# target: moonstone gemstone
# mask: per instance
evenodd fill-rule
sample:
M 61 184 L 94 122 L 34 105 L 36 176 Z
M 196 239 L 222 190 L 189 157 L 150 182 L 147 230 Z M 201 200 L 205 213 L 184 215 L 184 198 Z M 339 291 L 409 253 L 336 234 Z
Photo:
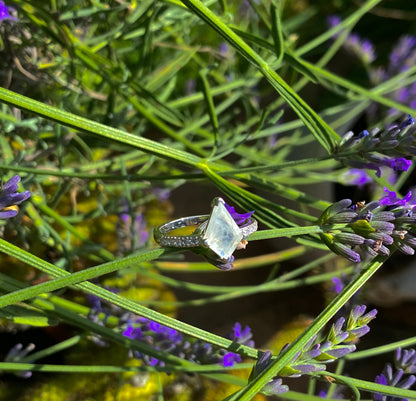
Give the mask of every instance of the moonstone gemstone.
M 219 201 L 213 208 L 211 214 L 204 236 L 204 241 L 207 246 L 222 259 L 227 260 L 231 257 L 237 246 L 243 238 L 243 236 L 240 229 L 232 217 L 226 209 L 223 202 Z

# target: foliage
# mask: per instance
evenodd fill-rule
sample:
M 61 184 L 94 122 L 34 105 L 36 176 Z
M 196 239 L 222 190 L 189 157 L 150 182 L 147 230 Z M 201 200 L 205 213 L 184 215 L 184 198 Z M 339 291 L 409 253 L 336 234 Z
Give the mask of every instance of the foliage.
M 375 311 L 362 316 L 374 273 L 396 263 L 397 249 L 410 256 L 416 248 L 412 159 L 415 155 L 414 96 L 416 86 L 414 38 L 408 34 L 414 27 L 407 1 L 381 6 L 381 0 L 353 2 L 254 0 L 113 0 L 105 3 L 92 0 L 12 0 L 0 3 L 0 53 L 2 60 L 0 99 L 0 140 L 3 183 L 0 194 L 0 322 L 3 335 L 16 335 L 9 347 L 4 342 L 0 399 L 33 400 L 201 400 L 265 400 L 265 392 L 287 399 L 316 400 L 320 383 L 332 382 L 327 397 L 336 396 L 335 387 L 346 387 L 353 396 L 372 393 L 375 399 L 416 398 L 411 370 L 404 386 L 390 370 L 370 372 L 378 382 L 360 380 L 349 368 L 348 362 L 415 345 L 416 339 L 406 332 L 400 339 L 386 338 L 384 346 L 360 350 L 362 330 L 375 315 Z M 244 221 L 252 214 L 260 222 L 260 229 L 248 237 L 247 253 L 237 250 L 231 271 L 222 271 L 190 253 L 157 246 L 152 236 L 153 228 L 177 217 L 178 208 L 190 216 L 209 213 L 210 195 L 225 197 L 230 212 Z M 252 341 L 268 322 L 250 328 L 228 315 L 228 335 L 218 335 L 218 322 L 200 328 L 182 318 L 189 309 L 196 315 L 207 306 L 216 311 L 227 301 L 297 289 L 307 294 L 312 284 L 328 299 L 306 326 L 281 332 L 266 352 Z M 267 269 L 267 277 L 254 284 L 248 278 L 244 285 L 207 284 L 237 274 L 262 276 Z M 310 382 L 307 394 L 289 377 L 302 375 Z M 290 312 L 299 299 L 288 294 L 284 305 Z M 336 360 L 335 374 L 326 370 L 328 361 Z M 290 345 L 273 348 L 282 338 Z M 272 329 L 271 337 L 288 322 Z M 414 350 L 402 352 L 413 360 Z M 273 251 L 261 246 L 267 240 Z M 338 279 L 336 291 L 329 285 Z

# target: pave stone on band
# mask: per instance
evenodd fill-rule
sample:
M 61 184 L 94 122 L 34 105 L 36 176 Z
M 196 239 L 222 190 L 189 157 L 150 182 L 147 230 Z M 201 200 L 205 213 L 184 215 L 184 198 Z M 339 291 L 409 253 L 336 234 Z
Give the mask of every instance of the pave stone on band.
M 176 229 L 189 226 L 198 226 L 209 218 L 209 215 L 201 215 L 199 216 L 193 216 L 177 219 L 163 225 L 156 227 L 154 233 L 154 237 L 157 243 L 162 246 L 167 247 L 176 247 L 183 248 L 197 247 L 202 245 L 201 240 L 201 234 L 195 234 L 180 236 L 169 235 L 168 233 Z
M 213 202 L 211 213 L 210 215 L 191 216 L 178 219 L 155 228 L 154 235 L 156 242 L 165 247 L 188 248 L 200 247 L 205 248 L 215 254 L 217 259 L 223 261 L 228 261 L 237 247 L 248 236 L 257 230 L 257 221 L 250 217 L 247 222 L 243 227 L 239 227 L 225 207 L 225 202 L 220 198 L 215 198 Z M 169 235 L 170 232 L 178 228 L 188 226 L 197 226 L 193 234 L 180 236 L 181 235 Z

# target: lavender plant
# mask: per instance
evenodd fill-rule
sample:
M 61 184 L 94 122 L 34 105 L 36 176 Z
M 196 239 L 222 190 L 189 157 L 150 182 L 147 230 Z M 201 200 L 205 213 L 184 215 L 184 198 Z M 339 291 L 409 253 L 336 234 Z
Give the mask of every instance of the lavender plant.
M 369 357 L 380 352 L 361 341 L 377 311 L 365 308 L 375 273 L 391 268 L 392 273 L 413 260 L 416 243 L 414 178 L 415 134 L 414 116 L 415 48 L 408 4 L 379 7 L 381 0 L 367 0 L 359 4 L 318 2 L 152 0 L 107 2 L 68 1 L 38 2 L 12 0 L 0 3 L 0 151 L 0 166 L 4 179 L 0 191 L 0 294 L 1 372 L 23 376 L 25 385 L 0 377 L 1 399 L 21 401 L 101 399 L 105 401 L 138 400 L 264 401 L 267 393 L 298 400 L 314 395 L 314 381 L 332 382 L 328 397 L 334 394 L 333 385 L 343 385 L 355 394 L 371 393 L 375 399 L 414 399 L 414 351 L 398 351 L 395 364 L 379 372 Z M 230 230 L 207 237 L 204 225 L 214 197 L 222 197 L 226 203 L 217 222 L 229 221 Z M 193 223 L 171 228 L 178 245 L 198 238 L 198 246 L 159 246 L 152 235 L 154 229 L 174 221 Z M 392 350 L 399 340 L 385 329 L 386 314 L 380 312 L 372 331 Z M 355 357 L 365 358 L 366 377 L 377 377 L 376 382 L 362 380 L 349 364 Z M 410 329 L 397 320 L 400 345 L 413 348 L 414 339 Z M 306 313 L 308 324 L 293 332 L 286 327 Z M 309 383 L 307 395 L 293 383 L 300 377 Z M 246 236 L 241 234 L 255 218 L 260 227 Z M 263 347 L 267 337 L 280 340 L 279 348 Z M 321 22 L 336 14 L 341 16 L 324 29 Z M 36 344 L 36 354 L 20 346 L 15 344 Z M 336 374 L 328 371 L 331 362 L 337 362 Z M 228 335 L 218 335 L 236 322 Z
M 401 347 L 397 348 L 394 363 L 394 367 L 389 363 L 386 364 L 381 374 L 376 376 L 375 381 L 377 384 L 387 385 L 404 389 L 410 389 L 416 381 L 416 376 L 412 373 L 416 373 L 416 352 L 414 349 L 404 350 Z M 389 396 L 377 393 L 372 397 L 376 401 L 393 401 L 399 398 L 390 396 Z
M 414 144 L 415 138 L 415 131 L 410 127 L 414 124 L 414 120 L 410 115 L 406 120 L 398 125 L 394 125 L 388 129 L 381 131 L 377 128 L 372 130 L 370 134 L 366 129 L 356 136 L 350 131 L 343 136 L 339 144 L 339 151 L 341 154 L 351 152 L 347 157 L 339 156 L 339 160 L 355 168 L 376 170 L 376 177 L 381 177 L 381 167 L 387 167 L 395 171 L 407 171 L 413 162 L 408 158 L 413 156 L 415 152 Z
M 318 336 L 313 336 L 301 350 L 297 352 L 288 365 L 278 372 L 278 376 L 272 379 L 262 390 L 267 394 L 280 394 L 288 391 L 290 387 L 282 384 L 282 377 L 296 377 L 326 370 L 326 364 L 334 361 L 350 353 L 355 351 L 357 339 L 368 333 L 370 329 L 368 323 L 375 318 L 378 311 L 374 309 L 365 315 L 366 305 L 361 305 L 353 308 L 348 318 L 347 324 L 345 318 L 341 317 L 332 325 L 330 330 L 323 341 L 318 340 Z M 261 354 L 251 374 L 251 380 L 262 372 L 272 362 L 272 354 L 269 350 Z
M 16 19 L 12 14 L 12 12 L 11 7 L 7 6 L 3 1 L 0 1 L 0 22 L 3 21 L 8 20 L 15 21 Z
M 318 220 L 323 231 L 321 237 L 325 244 L 336 253 L 345 257 L 356 264 L 361 261 L 360 251 L 368 256 L 385 255 L 390 255 L 390 245 L 406 254 L 413 255 L 416 244 L 413 229 L 414 222 L 413 211 L 413 205 L 410 192 L 404 199 L 399 199 L 394 191 L 387 191 L 388 195 L 378 201 L 374 201 L 367 204 L 361 202 L 351 206 L 351 200 L 345 199 L 330 206 Z M 390 206 L 388 210 L 384 210 L 384 206 Z
M 147 343 L 151 346 L 192 362 L 200 364 L 218 364 L 224 367 L 230 367 L 237 363 L 241 362 L 241 358 L 238 354 L 219 349 L 201 341 L 192 341 L 192 339 L 186 339 L 182 334 L 175 330 L 152 321 L 145 318 L 132 318 L 127 321 L 123 335 L 130 338 Z M 254 343 L 251 339 L 252 335 L 251 331 L 249 327 L 242 328 L 241 324 L 237 322 L 227 338 L 236 343 L 254 347 Z M 165 366 L 164 362 L 144 354 L 140 352 L 134 351 L 133 354 L 136 358 L 142 359 L 145 364 L 151 366 Z
M 21 179 L 18 175 L 15 175 L 2 185 L 0 192 L 0 219 L 8 219 L 16 216 L 18 212 L 17 205 L 28 199 L 31 195 L 30 191 L 25 191 L 21 193 L 17 193 L 18 185 Z

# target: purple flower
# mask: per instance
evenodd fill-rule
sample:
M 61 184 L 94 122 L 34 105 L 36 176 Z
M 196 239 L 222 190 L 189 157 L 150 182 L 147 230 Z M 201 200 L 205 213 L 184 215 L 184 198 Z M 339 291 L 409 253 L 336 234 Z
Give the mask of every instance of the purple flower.
M 387 385 L 399 388 L 405 389 L 409 389 L 416 381 L 416 377 L 413 375 L 407 375 L 400 367 L 394 370 L 391 364 L 387 363 L 384 368 L 381 374 L 376 376 L 375 383 L 383 385 Z M 384 395 L 380 393 L 374 393 L 372 398 L 376 401 L 396 401 L 403 400 L 392 396 Z
M 257 361 L 250 375 L 249 380 L 250 381 L 252 380 L 268 367 L 272 361 L 272 353 L 269 351 L 263 352 L 259 350 L 259 356 Z M 262 392 L 267 395 L 275 395 L 284 393 L 289 391 L 289 387 L 282 384 L 282 379 L 278 377 L 275 377 L 263 387 Z
M 411 191 L 408 192 L 403 199 L 399 199 L 395 191 L 390 191 L 385 187 L 382 189 L 386 192 L 386 196 L 380 199 L 380 204 L 386 206 L 394 206 L 392 205 L 401 206 L 414 206 L 415 202 L 413 200 L 413 195 Z
M 343 163 L 356 169 L 366 169 L 375 170 L 378 177 L 381 177 L 381 167 L 387 167 L 395 171 L 407 171 L 413 162 L 407 158 L 416 155 L 416 148 L 413 144 L 415 139 L 414 131 L 410 128 L 414 123 L 414 119 L 408 115 L 407 119 L 398 125 L 394 125 L 382 131 L 377 128 L 370 131 L 364 131 L 357 135 L 350 131 L 343 136 L 338 146 L 336 158 Z
M 385 375 L 383 374 L 381 374 L 376 376 L 375 380 L 374 380 L 376 384 L 387 385 L 388 385 L 387 379 Z M 379 393 L 374 393 L 373 396 L 373 400 L 376 401 L 386 401 L 387 399 L 387 397 L 386 396 Z
M 219 49 L 221 56 L 225 57 L 227 54 L 229 50 L 228 44 L 226 42 L 222 42 L 220 45 Z
M 370 40 L 361 37 L 355 33 L 351 33 L 344 39 L 343 45 L 347 50 L 353 53 L 365 63 L 368 64 L 375 60 L 376 56 L 375 50 L 373 45 Z M 342 21 L 340 17 L 336 15 L 332 15 L 327 18 L 327 23 L 331 28 L 339 25 Z M 333 36 L 335 38 L 339 36 L 340 32 Z
M 242 361 L 239 354 L 220 349 L 202 341 L 184 337 L 181 333 L 173 329 L 148 319 L 140 317 L 134 317 L 129 319 L 123 331 L 123 335 L 127 337 L 144 343 L 150 346 L 156 350 L 168 352 L 173 355 L 180 357 L 199 364 L 220 364 L 225 367 L 229 367 Z M 247 341 L 247 338 L 251 338 L 251 330 L 247 326 L 241 331 L 241 326 L 237 322 L 230 339 L 240 344 L 244 344 L 240 340 Z M 136 350 L 131 354 L 140 359 L 146 364 L 152 366 L 164 366 L 164 362 Z M 235 335 L 236 330 L 239 335 Z M 250 342 L 253 346 L 255 342 Z
M 330 398 L 333 399 L 345 399 L 343 392 L 345 390 L 346 386 L 340 385 L 334 390 L 336 391 L 332 391 L 331 394 Z M 328 396 L 328 391 L 326 390 L 320 390 L 318 394 L 318 397 L 323 398 L 327 398 Z
M 331 27 L 331 28 L 336 26 L 340 24 L 342 20 L 341 19 L 338 15 L 331 15 L 327 17 L 327 25 Z M 335 36 L 339 36 L 339 34 L 338 34 Z
M 120 314 L 121 310 L 118 306 L 108 303 L 99 297 L 95 295 L 91 294 L 87 294 L 86 299 L 90 307 L 88 314 L 88 318 L 95 323 L 102 326 L 106 325 L 108 319 L 112 316 Z M 104 338 L 99 335 L 92 335 L 91 337 L 93 342 L 97 345 L 103 347 L 107 347 L 109 344 Z M 118 288 L 112 288 L 104 285 L 104 288 L 114 293 L 118 292 Z
M 164 202 L 168 200 L 171 194 L 171 193 L 170 189 L 158 187 L 155 188 L 154 187 L 152 191 L 153 193 L 159 201 Z
M 131 210 L 131 206 L 124 199 L 123 204 L 123 209 L 119 216 L 116 228 L 119 249 L 123 254 L 137 250 L 144 246 L 149 237 L 149 233 L 146 221 L 142 213 L 137 213 Z
M 0 219 L 7 219 L 16 216 L 18 211 L 13 207 L 28 199 L 31 195 L 30 191 L 25 191 L 21 193 L 17 193 L 18 185 L 21 179 L 17 174 L 11 178 L 1 187 L 0 192 Z
M 331 291 L 335 293 L 335 294 L 339 294 L 341 292 L 345 285 L 341 279 L 342 278 L 337 277 L 333 277 L 331 280 L 332 282 Z
M 127 337 L 133 339 L 137 340 L 141 340 L 143 337 L 142 331 L 140 327 L 133 327 L 133 325 L 128 325 L 125 329 L 122 334 Z
M 360 261 L 363 252 L 372 257 L 379 255 L 389 255 L 390 251 L 389 246 L 393 245 L 406 254 L 414 254 L 416 247 L 416 236 L 413 230 L 416 223 L 416 215 L 412 214 L 416 203 L 410 191 L 402 200 L 398 198 L 396 192 L 385 190 L 388 194 L 379 201 L 374 201 L 367 204 L 360 202 L 354 205 L 347 198 L 331 205 L 321 216 L 318 221 L 323 231 L 320 235 L 321 239 L 333 252 L 342 256 L 355 263 Z M 389 210 L 382 210 L 383 206 L 387 206 Z
M 416 351 L 415 349 L 403 350 L 399 347 L 396 351 L 395 360 L 395 366 L 397 369 L 401 369 L 405 372 L 403 373 L 412 374 L 416 374 Z
M 234 268 L 233 261 L 234 263 L 235 258 L 232 254 L 231 257 L 225 262 L 211 258 L 206 258 L 209 262 L 218 268 L 224 271 L 228 271 Z
M 222 365 L 225 367 L 229 367 L 233 366 L 236 363 L 240 363 L 241 361 L 241 357 L 239 354 L 231 353 L 233 352 L 229 352 L 225 354 L 222 359 Z
M 407 70 L 410 66 L 414 64 L 416 57 L 416 37 L 410 35 L 406 35 L 401 37 L 394 48 L 390 54 L 389 61 L 389 66 L 388 68 L 390 75 L 395 75 L 399 72 Z
M 397 157 L 399 158 L 392 159 L 388 159 L 387 163 L 386 161 L 388 167 L 390 167 L 395 171 L 407 171 L 412 164 L 412 161 L 406 159 L 402 157 Z
M 358 263 L 361 262 L 361 256 L 351 248 L 351 245 L 344 244 L 340 242 L 335 241 L 331 240 L 329 235 L 327 235 L 321 234 L 321 239 L 323 239 L 323 241 L 328 247 L 330 249 L 335 253 L 349 260 L 354 263 Z M 364 239 L 363 242 L 365 241 Z
M 391 52 L 389 58 L 388 66 L 370 70 L 370 78 L 373 84 L 377 85 L 407 70 L 416 63 L 416 37 L 414 36 L 407 35 L 401 37 Z M 398 102 L 409 106 L 414 109 L 416 99 L 415 82 L 405 86 L 399 82 L 397 86 L 399 88 L 386 95 Z M 389 110 L 389 114 L 397 115 L 398 111 L 393 108 Z
M 247 224 L 254 211 L 248 212 L 241 214 L 240 214 L 236 212 L 234 207 L 230 206 L 226 203 L 224 201 L 225 206 L 227 210 L 234 220 L 239 227 L 241 227 Z
M 0 1 L 0 22 L 4 20 L 11 20 L 16 21 L 17 19 L 10 14 L 11 8 L 5 5 L 6 4 L 2 1 Z
M 252 339 L 253 335 L 249 326 L 245 326 L 244 329 L 239 322 L 236 322 L 233 327 L 231 332 L 227 335 L 227 338 L 240 344 L 246 345 L 246 346 L 250 347 L 254 347 L 254 342 Z
M 334 350 L 336 354 L 329 354 L 334 356 L 338 355 L 342 355 L 353 351 L 353 349 L 349 348 L 350 344 L 369 332 L 368 323 L 376 317 L 377 312 L 376 308 L 365 314 L 366 309 L 366 305 L 359 305 L 354 307 L 350 313 L 347 323 L 345 325 L 345 318 L 341 317 L 334 323 L 327 337 L 328 344 L 322 345 L 322 347 L 328 353 L 330 349 Z M 339 346 L 343 343 L 347 344 L 341 346 Z
M 22 344 L 18 343 L 9 350 L 4 360 L 6 362 L 15 362 L 19 363 L 24 358 L 26 358 L 25 363 L 31 363 L 26 359 L 27 355 L 35 349 L 35 345 L 32 343 L 28 344 L 24 349 Z M 33 375 L 31 371 L 20 371 L 16 373 L 16 376 L 23 378 L 29 378 Z
M 365 185 L 374 181 L 372 177 L 364 170 L 356 168 L 352 168 L 344 174 L 343 173 L 342 179 L 344 184 L 349 185 L 355 185 L 361 188 Z
M 242 18 L 255 20 L 258 19 L 258 16 L 248 0 L 242 0 L 239 7 L 238 12 L 238 13 Z M 259 0 L 254 0 L 254 3 L 259 4 Z
M 357 347 L 350 343 L 366 333 L 369 329 L 367 325 L 375 316 L 377 311 L 373 310 L 364 315 L 366 308 L 365 304 L 354 308 L 350 313 L 347 323 L 344 317 L 339 318 L 332 326 L 324 341 L 319 342 L 317 335 L 313 336 L 305 345 L 302 350 L 296 353 L 289 364 L 280 370 L 278 375 L 269 383 L 271 391 L 276 391 L 267 394 L 276 394 L 288 390 L 287 386 L 282 386 L 281 377 L 297 377 L 315 372 L 326 370 L 326 364 L 344 356 L 349 353 L 354 352 Z M 270 351 L 260 352 L 258 360 L 251 373 L 249 380 L 251 380 L 269 366 L 272 361 L 272 355 Z M 288 343 L 282 348 L 281 353 L 290 345 Z

